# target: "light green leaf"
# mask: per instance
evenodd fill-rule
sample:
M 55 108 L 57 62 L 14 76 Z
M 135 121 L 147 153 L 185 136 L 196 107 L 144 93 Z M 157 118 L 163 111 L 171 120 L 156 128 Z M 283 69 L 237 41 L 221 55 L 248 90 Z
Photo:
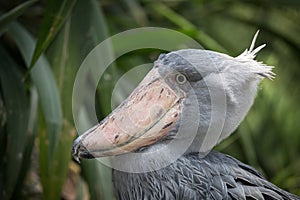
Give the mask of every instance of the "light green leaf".
M 82 62 L 89 52 L 98 44 L 108 36 L 107 26 L 106 25 L 105 20 L 98 6 L 98 2 L 94 0 L 90 1 L 77 1 L 73 9 L 72 15 L 71 15 L 48 48 L 47 55 L 55 74 L 63 108 L 64 118 L 69 121 L 73 122 L 73 115 L 78 113 L 72 113 L 72 103 L 71 105 L 73 86 L 76 74 Z M 95 161 L 90 161 L 82 165 L 82 169 L 84 177 L 87 182 L 91 196 L 91 199 L 105 199 L 109 200 L 113 198 L 112 183 L 107 181 L 112 179 L 107 179 L 106 175 L 111 177 L 111 169 L 108 168 L 101 165 Z M 92 125 L 88 115 L 90 107 L 84 103 L 86 98 L 94 98 L 92 97 L 82 95 L 83 99 L 76 99 L 76 101 L 82 102 L 81 111 L 85 113 L 81 121 L 81 127 L 89 128 Z M 110 111 L 110 96 L 104 96 L 100 99 L 103 110 L 107 113 Z M 101 93 L 105 92 L 109 93 L 114 84 L 113 78 L 112 81 L 106 81 L 104 86 L 101 82 Z M 91 81 L 95 81 L 97 77 L 93 77 L 91 73 Z M 83 93 L 90 88 L 84 88 L 82 91 Z M 106 73 L 111 73 L 112 68 Z M 93 172 L 89 171 L 91 169 L 95 169 Z M 82 133 L 80 129 L 78 133 Z M 99 55 L 100 60 L 102 55 Z M 68 153 L 71 153 L 70 148 Z
M 61 129 L 62 123 L 62 113 L 56 85 L 52 72 L 46 58 L 42 56 L 37 62 L 34 66 L 30 73 L 32 79 L 37 89 L 41 105 L 45 119 L 46 123 L 47 131 L 47 138 L 49 146 L 48 156 L 50 160 L 52 159 L 57 145 Z M 29 67 L 30 62 L 34 49 L 35 44 L 34 40 L 30 34 L 17 23 L 13 23 L 9 28 L 9 34 L 11 34 L 15 41 L 26 63 L 27 67 Z
M 41 180 L 43 187 L 43 198 L 51 200 L 54 199 L 61 199 L 61 194 L 62 188 L 67 176 L 68 168 L 71 157 L 71 152 L 70 154 L 72 143 L 73 143 L 73 139 L 76 133 L 75 129 L 66 121 L 64 121 L 62 132 L 64 133 L 60 136 L 58 145 L 55 152 L 54 157 L 51 161 L 47 160 L 47 145 L 47 139 L 45 131 L 39 131 L 39 142 L 40 140 L 39 146 L 40 152 L 39 156 L 40 162 L 40 172 Z M 45 126 L 45 125 L 41 118 L 39 124 L 42 130 L 46 130 L 41 127 Z

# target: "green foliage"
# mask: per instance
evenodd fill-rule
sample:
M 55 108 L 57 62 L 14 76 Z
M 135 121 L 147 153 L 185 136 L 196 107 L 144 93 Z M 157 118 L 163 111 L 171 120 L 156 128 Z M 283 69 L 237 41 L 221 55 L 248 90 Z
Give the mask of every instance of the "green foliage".
M 61 107 L 58 95 L 57 89 L 53 75 L 47 60 L 43 55 L 30 72 L 32 80 L 37 89 L 39 96 L 42 108 L 46 122 L 46 128 L 49 133 L 47 138 L 49 146 L 49 159 L 53 158 L 54 151 L 58 143 L 58 137 L 59 139 L 62 123 L 62 116 Z M 16 44 L 19 48 L 25 62 L 29 69 L 30 63 L 30 59 L 32 56 L 34 49 L 35 43 L 31 35 L 27 31 L 17 24 L 12 24 L 8 31 L 15 40 Z
M 69 122 L 73 122 L 72 104 L 71 103 L 73 87 L 77 71 L 84 59 L 91 50 L 108 36 L 107 26 L 101 11 L 98 6 L 96 1 L 78 1 L 72 10 L 72 14 L 49 47 L 47 54 L 53 68 L 57 81 L 58 88 L 63 106 L 63 110 L 64 116 Z M 103 174 L 110 176 L 111 170 L 105 167 L 95 160 L 82 162 L 82 170 L 83 178 L 87 180 L 89 188 L 90 195 L 92 199 L 112 199 L 112 184 L 106 181 L 111 179 L 94 178 L 97 177 L 103 177 Z M 104 96 L 101 98 L 102 112 L 107 114 L 111 111 L 109 106 L 110 102 L 110 96 Z M 86 130 L 92 126 L 88 114 L 85 114 L 80 121 L 81 124 Z M 111 92 L 114 81 L 103 84 L 100 91 L 102 93 L 111 93 Z M 83 102 L 80 109 L 84 113 L 88 113 L 88 107 L 84 104 L 84 100 L 78 99 L 78 101 Z M 100 191 L 103 185 L 107 187 L 106 191 L 111 191 L 106 193 Z M 71 149 L 69 147 L 69 154 L 71 153 Z
M 24 86 L 21 80 L 21 74 L 17 69 L 17 65 L 14 61 L 10 55 L 5 52 L 2 46 L 0 47 L 1 63 L 0 73 L 1 75 L 1 89 L 3 97 L 3 102 L 5 102 L 6 120 L 7 120 L 6 127 L 6 134 L 1 133 L 1 154 L 2 158 L 1 165 L 1 171 L 4 172 L 1 176 L 1 185 L 4 189 L 5 193 L 0 194 L 6 198 L 11 197 L 13 193 L 18 180 L 18 176 L 20 176 L 22 165 L 24 153 L 27 142 L 27 135 L 26 130 L 24 134 L 24 132 L 27 128 L 29 117 L 29 105 L 28 100 L 26 97 L 26 91 Z M 6 180 L 5 184 L 2 183 Z
M 48 4 L 45 11 L 45 16 L 42 24 L 40 30 L 36 47 L 31 61 L 30 68 L 33 67 L 33 66 L 40 56 L 46 49 L 50 43 L 54 38 L 56 34 L 64 23 L 66 18 L 67 18 L 72 9 L 74 4 L 75 4 L 76 0 L 51 0 L 47 2 Z
M 39 168 L 35 171 L 40 179 L 42 190 L 39 195 L 44 199 L 60 199 L 63 195 L 63 186 L 69 178 L 68 173 L 71 157 L 71 147 L 75 134 L 72 109 L 72 94 L 75 77 L 80 65 L 91 50 L 102 41 L 112 35 L 128 29 L 146 26 L 170 28 L 184 33 L 193 38 L 206 48 L 227 53 L 235 56 L 250 46 L 250 41 L 256 30 L 261 29 L 257 44 L 266 43 L 267 47 L 259 54 L 258 59 L 274 66 L 277 76 L 274 81 L 265 80 L 261 85 L 255 104 L 235 134 L 220 144 L 216 148 L 233 156 L 259 169 L 275 184 L 299 195 L 300 191 L 300 114 L 299 110 L 300 92 L 299 78 L 300 74 L 300 23 L 300 5 L 298 0 L 256 1 L 217 0 L 187 1 L 178 0 L 170 1 L 130 0 L 126 1 L 97 1 L 53 0 L 45 1 L 31 0 L 17 4 L 13 1 L 0 2 L 0 157 L 0 199 L 32 198 L 24 180 L 31 181 L 30 173 L 33 163 L 39 163 Z M 116 82 L 121 74 L 140 64 L 153 62 L 161 50 L 148 49 L 143 51 L 136 51 L 123 55 L 105 72 L 108 79 L 101 79 L 96 95 L 98 118 L 103 118 L 111 111 L 112 91 Z M 113 199 L 113 193 L 110 169 L 93 160 L 81 163 L 81 177 L 75 185 L 78 197 L 86 198 L 85 186 L 91 199 Z M 129 43 L 142 43 L 151 41 L 143 41 L 146 36 L 142 38 L 137 37 L 123 41 L 116 41 L 105 56 L 119 55 Z M 92 126 L 89 116 L 90 108 L 84 103 L 87 97 L 77 100 L 82 102 L 80 124 L 85 130 Z M 123 93 L 119 92 L 112 98 L 124 99 L 134 86 L 131 80 L 124 79 L 127 83 L 122 85 Z M 132 72 L 131 77 L 141 77 L 147 70 Z M 91 75 L 91 82 L 96 82 L 98 78 Z M 169 40 L 179 42 L 175 37 Z
M 13 21 L 18 17 L 23 14 L 24 11 L 29 7 L 36 2 L 38 1 L 36 0 L 30 0 L 32 1 L 27 1 L 23 3 L 6 13 L 2 15 L 1 14 L 0 21 L 0 36 L 4 31 L 6 27 L 7 29 L 7 25 L 11 23 Z

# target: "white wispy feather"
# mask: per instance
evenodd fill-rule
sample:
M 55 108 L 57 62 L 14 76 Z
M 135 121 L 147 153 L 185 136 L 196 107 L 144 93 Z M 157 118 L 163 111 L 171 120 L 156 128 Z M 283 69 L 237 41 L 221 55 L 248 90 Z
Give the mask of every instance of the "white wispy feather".
M 266 46 L 266 44 L 263 44 L 254 49 L 255 44 L 257 37 L 259 33 L 259 29 L 254 36 L 250 46 L 249 50 L 247 49 L 241 54 L 234 59 L 236 59 L 240 62 L 249 62 L 254 61 L 259 65 L 255 65 L 258 67 L 256 73 L 263 77 L 267 78 L 271 80 L 275 78 L 275 73 L 271 70 L 275 67 L 266 65 L 263 63 L 255 60 L 255 58 L 258 52 Z

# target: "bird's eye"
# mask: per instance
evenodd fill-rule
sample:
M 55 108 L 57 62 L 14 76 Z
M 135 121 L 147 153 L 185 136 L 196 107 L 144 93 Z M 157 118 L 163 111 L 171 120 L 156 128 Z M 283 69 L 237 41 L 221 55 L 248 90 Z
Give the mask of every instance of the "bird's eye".
M 182 84 L 184 84 L 187 80 L 186 76 L 185 76 L 182 74 L 178 74 L 177 73 L 176 78 L 177 83 Z

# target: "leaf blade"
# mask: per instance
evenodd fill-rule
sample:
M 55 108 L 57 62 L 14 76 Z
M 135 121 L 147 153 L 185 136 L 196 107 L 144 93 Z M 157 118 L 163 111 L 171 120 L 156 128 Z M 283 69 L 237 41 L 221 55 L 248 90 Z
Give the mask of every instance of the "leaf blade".
M 36 45 L 32 58 L 30 66 L 30 70 L 31 69 L 38 59 L 54 38 L 61 27 L 64 23 L 66 19 L 69 15 L 76 1 L 77 0 L 62 0 L 64 1 L 56 0 L 50 0 L 48 5 L 46 9 L 45 19 L 43 20 Z
M 4 49 L 0 45 L 0 53 L 1 57 L 0 66 L 0 84 L 7 113 L 6 130 L 6 146 L 4 154 L 4 161 L 2 161 L 5 167 L 4 168 L 5 173 L 3 173 L 4 179 L 4 199 L 10 199 L 19 178 L 20 173 L 22 168 L 22 164 L 24 152 L 26 146 L 27 138 L 27 134 L 23 131 L 27 129 L 29 113 L 28 107 L 28 103 L 25 88 L 22 82 L 22 78 L 20 73 L 17 69 L 17 65 Z
M 24 13 L 26 9 L 38 1 L 39 0 L 30 0 L 23 3 L 12 9 L 6 13 L 2 14 L 0 17 L 0 36 L 4 32 L 8 25 L 18 17 Z
M 46 122 L 47 126 L 47 134 L 49 142 L 49 159 L 52 158 L 56 147 L 58 143 L 58 138 L 59 138 L 62 125 L 62 114 L 60 102 L 55 81 L 51 69 L 46 59 L 43 55 L 37 62 L 34 66 L 30 73 L 33 81 L 37 89 L 40 100 L 41 105 Z M 19 48 L 28 68 L 30 65 L 30 59 L 34 50 L 35 43 L 33 38 L 23 27 L 16 23 L 13 23 L 9 28 L 9 34 L 11 34 L 15 40 L 16 43 Z

